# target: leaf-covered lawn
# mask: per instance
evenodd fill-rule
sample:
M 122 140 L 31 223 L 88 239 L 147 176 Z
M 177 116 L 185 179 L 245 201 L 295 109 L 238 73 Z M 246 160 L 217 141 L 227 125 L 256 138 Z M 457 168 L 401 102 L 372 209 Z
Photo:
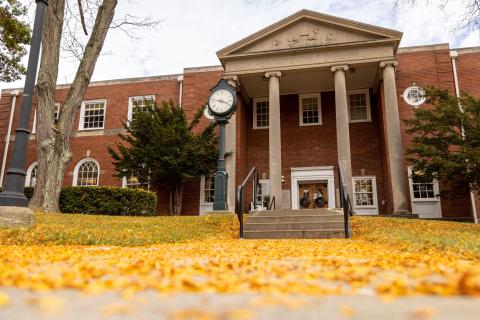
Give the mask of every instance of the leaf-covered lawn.
M 197 292 L 245 292 L 311 294 L 350 293 L 395 296 L 422 294 L 447 295 L 480 295 L 480 229 L 477 225 L 448 222 L 359 217 L 353 219 L 354 239 L 310 240 L 238 240 L 235 216 L 129 218 L 119 217 L 39 214 L 37 226 L 32 230 L 0 230 L 0 286 L 10 286 L 37 290 L 71 288 L 94 292 L 114 289 L 129 294 L 138 290 L 150 289 L 166 292 L 190 291 Z

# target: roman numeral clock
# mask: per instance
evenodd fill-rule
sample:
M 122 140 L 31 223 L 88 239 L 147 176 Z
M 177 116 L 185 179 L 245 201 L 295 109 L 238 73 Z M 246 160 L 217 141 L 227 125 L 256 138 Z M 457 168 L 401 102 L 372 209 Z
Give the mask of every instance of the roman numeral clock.
M 211 89 L 211 93 L 208 102 L 208 109 L 210 114 L 213 115 L 216 122 L 220 128 L 219 155 L 218 162 L 218 166 L 214 176 L 214 196 L 213 211 L 223 211 L 228 210 L 227 198 L 228 192 L 228 174 L 225 167 L 225 127 L 231 117 L 235 113 L 237 106 L 236 89 L 228 83 L 225 79 L 221 79 L 216 86 Z

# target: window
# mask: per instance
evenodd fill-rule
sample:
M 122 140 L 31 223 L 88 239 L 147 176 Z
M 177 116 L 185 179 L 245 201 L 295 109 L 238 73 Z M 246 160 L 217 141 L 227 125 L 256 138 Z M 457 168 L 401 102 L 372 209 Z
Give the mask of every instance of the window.
M 433 181 L 431 182 L 420 182 L 418 176 L 416 176 L 413 172 L 412 175 L 412 183 L 413 195 L 414 199 L 434 199 L 436 198 L 434 185 Z
M 424 103 L 425 103 L 426 99 L 426 94 L 424 89 L 418 86 L 414 85 L 409 87 L 405 89 L 403 96 L 405 102 L 410 105 L 415 107 L 419 106 Z
M 105 114 L 106 100 L 93 100 L 91 101 L 85 101 L 82 103 L 80 120 L 79 123 L 79 130 L 88 130 L 103 129 L 104 127 Z
M 132 175 L 129 177 L 123 177 L 123 181 L 122 183 L 124 188 L 139 189 L 149 190 L 149 183 L 141 183 L 137 176 Z
M 299 95 L 299 112 L 300 126 L 318 125 L 322 123 L 321 114 L 321 105 L 320 94 L 303 94 Z
M 213 203 L 214 201 L 214 175 L 212 175 L 203 178 L 203 183 L 202 202 L 205 203 Z
M 38 163 L 36 161 L 32 163 L 27 170 L 26 180 L 25 181 L 25 186 L 28 187 L 35 187 L 36 184 L 37 174 Z
M 253 101 L 254 108 L 253 113 L 253 128 L 255 129 L 268 128 L 269 126 L 269 103 L 268 98 L 255 98 Z
M 129 97 L 128 116 L 127 120 L 132 120 L 135 113 L 143 111 L 148 106 L 154 103 L 155 99 L 155 95 L 148 95 L 144 96 L 139 96 Z
M 60 103 L 55 103 L 54 106 L 54 123 L 57 124 L 58 122 L 59 117 Z M 33 122 L 31 133 L 36 133 L 36 116 L 37 112 L 35 108 Z
M 270 185 L 269 180 L 259 180 L 258 192 L 257 199 L 257 205 L 262 206 L 260 207 L 268 208 L 268 207 L 270 203 Z
M 371 121 L 370 99 L 369 94 L 369 89 L 362 89 L 360 90 L 354 90 L 348 91 L 349 115 L 349 119 L 351 123 L 360 122 L 366 122 Z
M 354 186 L 354 204 L 356 208 L 366 207 L 375 208 L 377 207 L 376 182 L 375 177 L 353 177 Z
M 73 186 L 99 186 L 99 172 L 100 174 L 99 166 L 96 160 L 92 159 L 82 159 L 77 165 L 74 171 L 74 175 Z

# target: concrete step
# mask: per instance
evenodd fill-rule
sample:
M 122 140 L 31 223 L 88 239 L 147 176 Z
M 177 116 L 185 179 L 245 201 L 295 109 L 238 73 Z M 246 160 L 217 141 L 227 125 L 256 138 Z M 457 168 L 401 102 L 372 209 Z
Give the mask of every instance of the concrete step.
M 264 231 L 244 231 L 244 238 L 247 239 L 324 239 L 341 238 L 345 238 L 344 229 L 334 229 L 312 230 L 286 230 Z
M 256 231 L 279 230 L 290 230 L 294 231 L 311 230 L 324 230 L 341 229 L 345 226 L 343 221 L 322 221 L 313 223 L 311 222 L 286 222 L 264 223 L 257 223 L 247 222 L 244 226 L 244 230 L 249 231 Z
M 343 223 L 344 219 L 343 215 L 334 214 L 316 215 L 288 215 L 249 215 L 246 219 L 246 223 L 286 223 L 291 222 L 314 223 L 318 223 L 330 221 L 341 222 Z
M 250 216 L 269 216 L 292 215 L 319 215 L 332 214 L 343 215 L 343 212 L 341 210 L 322 208 L 318 209 L 300 209 L 296 210 L 286 209 L 273 210 L 255 211 L 251 211 Z

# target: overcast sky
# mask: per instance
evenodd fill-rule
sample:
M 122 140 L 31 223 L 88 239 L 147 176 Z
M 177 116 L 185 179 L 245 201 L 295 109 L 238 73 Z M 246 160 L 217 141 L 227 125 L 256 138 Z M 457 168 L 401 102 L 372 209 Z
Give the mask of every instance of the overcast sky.
M 119 0 L 116 17 L 123 17 L 126 13 L 138 16 L 149 16 L 154 19 L 164 19 L 157 32 L 150 30 L 138 34 L 141 38 L 137 40 L 131 40 L 118 30 L 111 30 L 107 38 L 102 55 L 97 62 L 93 80 L 99 80 L 181 73 L 184 67 L 194 67 L 220 64 L 214 52 L 304 8 L 324 13 L 397 30 L 404 32 L 401 47 L 449 42 L 452 48 L 476 46 L 480 46 L 480 35 L 478 31 L 470 33 L 455 31 L 458 22 L 462 17 L 464 0 L 451 0 L 446 8 L 440 8 L 437 4 L 445 0 L 430 0 L 428 6 L 426 0 L 415 8 L 404 7 L 394 11 L 393 0 L 176 0 Z M 64 57 L 60 65 L 58 83 L 67 83 L 71 81 L 76 71 L 76 64 Z M 8 84 L 0 84 L 4 88 L 23 87 L 24 79 Z

